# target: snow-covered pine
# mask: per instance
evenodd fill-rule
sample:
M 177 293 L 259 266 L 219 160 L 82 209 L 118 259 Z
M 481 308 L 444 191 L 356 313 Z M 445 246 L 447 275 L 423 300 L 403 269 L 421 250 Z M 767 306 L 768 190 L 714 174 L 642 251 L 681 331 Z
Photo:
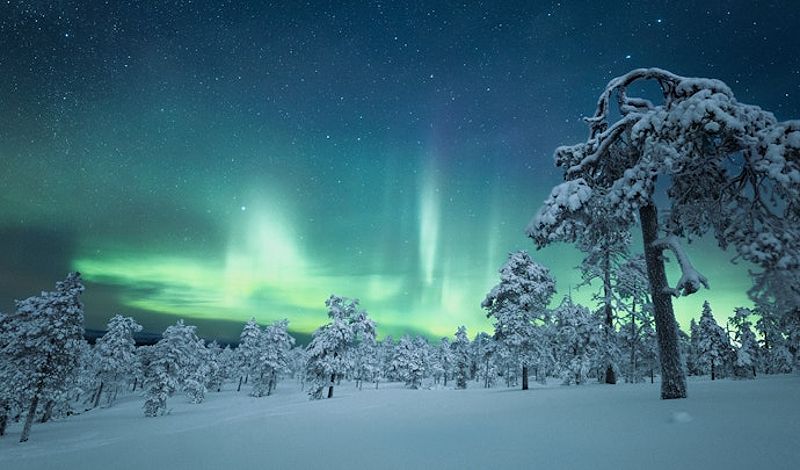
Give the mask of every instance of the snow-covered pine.
M 591 132 L 586 142 L 558 148 L 555 153 L 556 164 L 564 169 L 565 182 L 555 187 L 527 229 L 539 246 L 568 238 L 582 227 L 580 223 L 588 208 L 604 207 L 622 230 L 630 230 L 639 215 L 659 341 L 662 375 L 662 398 L 684 398 L 687 392 L 681 365 L 671 295 L 694 293 L 708 281 L 692 267 L 677 237 L 699 237 L 712 230 L 721 247 L 733 245 L 741 257 L 762 267 L 765 272 L 797 268 L 800 263 L 800 212 L 794 202 L 800 199 L 800 121 L 777 122 L 773 115 L 757 107 L 739 103 L 725 84 L 717 80 L 682 77 L 660 69 L 637 69 L 611 80 L 600 96 L 594 116 L 587 119 Z M 627 96 L 628 87 L 640 81 L 653 81 L 662 89 L 663 103 L 653 103 L 646 99 Z M 673 250 L 683 274 L 673 289 L 667 283 L 662 250 Z M 656 203 L 656 181 L 660 175 L 667 186 L 667 217 L 660 225 Z
M 472 353 L 477 365 L 476 379 L 480 381 L 486 389 L 494 386 L 496 382 L 498 373 L 498 369 L 496 361 L 498 354 L 499 344 L 490 336 L 486 332 L 481 332 L 476 335 L 471 345 L 473 353 Z
M 373 338 L 366 338 L 355 347 L 351 349 L 353 365 L 352 378 L 355 380 L 357 388 L 361 389 L 364 382 L 373 382 L 377 388 L 381 378 L 383 360 L 379 343 Z
M 455 341 L 451 344 L 453 353 L 454 363 L 454 378 L 457 389 L 466 389 L 469 377 L 470 357 L 470 342 L 466 332 L 466 327 L 462 325 L 457 330 L 455 337 Z
M 20 398 L 16 392 L 18 385 L 16 381 L 20 375 L 7 355 L 11 352 L 8 348 L 16 334 L 13 328 L 13 323 L 8 315 L 0 311 L 0 438 L 4 435 L 12 412 L 21 409 Z
M 431 374 L 434 379 L 434 383 L 438 385 L 441 381 L 443 386 L 447 386 L 448 379 L 452 374 L 453 369 L 454 357 L 449 338 L 443 337 L 438 345 L 436 345 L 432 354 L 431 367 Z
M 319 328 L 313 333 L 313 337 L 306 350 L 307 354 L 307 360 L 305 369 L 309 388 L 308 392 L 310 399 L 322 399 L 324 388 L 328 388 L 327 397 L 331 399 L 337 378 L 342 376 L 351 369 L 352 365 L 348 360 L 347 351 L 361 341 L 375 337 L 375 324 L 368 316 L 367 312 L 359 308 L 359 300 L 332 295 L 326 301 L 330 322 Z
M 645 370 L 642 366 L 642 355 L 646 347 L 643 343 L 645 336 L 642 331 L 642 324 L 652 321 L 651 308 L 645 262 L 643 256 L 635 256 L 627 259 L 618 266 L 614 278 L 615 282 L 613 291 L 615 294 L 617 310 L 623 312 L 619 334 L 622 359 L 620 363 L 620 367 L 627 382 L 639 382 L 643 380 Z
M 206 386 L 208 390 L 220 392 L 223 384 L 227 378 L 227 364 L 226 359 L 223 355 L 224 350 L 220 346 L 216 339 L 207 345 L 208 355 L 207 354 L 208 372 L 208 381 Z M 224 354 L 230 354 L 230 349 L 226 347 L 228 353 Z
M 793 358 L 787 343 L 781 324 L 782 315 L 774 310 L 774 305 L 767 302 L 759 302 L 755 312 L 760 318 L 754 324 L 760 338 L 759 343 L 758 369 L 765 374 L 790 373 L 793 368 Z
M 543 353 L 544 345 L 541 339 L 541 333 L 537 323 L 544 320 L 547 307 L 555 291 L 555 282 L 548 269 L 532 260 L 526 251 L 511 252 L 507 261 L 500 270 L 500 283 L 493 287 L 481 304 L 487 311 L 487 317 L 494 318 L 495 338 L 503 344 L 519 362 L 522 373 L 522 390 L 528 390 L 528 370 L 531 365 L 537 364 Z
M 591 313 L 586 307 L 574 303 L 568 295 L 553 312 L 553 320 L 555 328 L 555 338 L 554 343 L 559 373 L 564 384 L 582 384 L 586 382 L 593 365 L 598 345 L 603 339 L 603 326 Z
M 198 404 L 204 402 L 211 371 L 211 354 L 205 344 L 204 340 L 198 338 L 195 332 L 196 327 L 192 326 L 186 326 L 188 338 L 187 339 L 187 352 L 182 369 L 181 379 L 182 389 L 187 395 L 192 403 Z
M 754 286 L 747 293 L 755 303 L 759 315 L 763 319 L 762 331 L 769 334 L 769 339 L 765 336 L 763 340 L 769 357 L 768 367 L 776 372 L 787 372 L 793 369 L 800 370 L 800 266 L 790 266 L 781 268 L 767 269 L 753 275 Z
M 258 397 L 271 395 L 277 385 L 279 375 L 289 371 L 289 353 L 296 341 L 288 332 L 288 319 L 283 319 L 266 326 L 261 334 L 259 353 L 256 362 L 253 388 L 251 395 Z
M 251 318 L 244 326 L 236 350 L 237 367 L 239 375 L 239 380 L 236 392 L 241 391 L 242 383 L 247 383 L 249 376 L 253 373 L 256 366 L 258 356 L 260 355 L 261 335 L 261 330 L 255 319 Z
M 202 341 L 197 337 L 194 326 L 185 325 L 183 320 L 178 320 L 175 325 L 169 326 L 162 335 L 162 339 L 153 346 L 140 348 L 144 373 L 144 382 L 145 396 L 144 413 L 148 418 L 165 414 L 167 410 L 166 406 L 168 398 L 180 387 L 189 395 L 191 401 L 196 403 L 203 402 L 208 370 L 204 364 L 206 349 Z
M 108 321 L 106 333 L 98 339 L 94 349 L 95 355 L 98 387 L 94 394 L 93 407 L 97 407 L 104 392 L 107 398 L 106 402 L 109 406 L 115 401 L 120 385 L 125 383 L 134 375 L 138 361 L 135 354 L 136 348 L 133 334 L 142 330 L 142 326 L 137 323 L 133 318 L 117 314 Z
M 741 379 L 753 379 L 756 375 L 756 363 L 758 355 L 758 347 L 756 338 L 751 328 L 752 324 L 748 318 L 753 314 L 749 309 L 740 307 L 735 309 L 734 314 L 730 321 L 733 327 L 733 338 L 737 345 L 735 349 L 735 362 L 733 368 L 733 377 Z
M 27 406 L 26 418 L 19 442 L 27 441 L 40 403 L 44 403 L 43 420 L 49 419 L 58 400 L 64 399 L 78 369 L 84 332 L 82 305 L 78 296 L 84 291 L 79 272 L 68 273 L 65 280 L 57 282 L 55 290 L 17 302 L 15 312 L 6 316 L 3 321 L 3 349 L 2 354 L 4 379 L 8 381 L 5 394 L 7 404 Z
M 697 335 L 697 339 L 692 337 L 696 350 L 696 365 L 703 374 L 710 373 L 712 381 L 721 376 L 720 372 L 725 370 L 726 364 L 731 351 L 730 346 L 729 339 L 724 329 L 718 324 L 713 316 L 711 308 L 707 300 L 705 301 L 702 308 L 701 317 L 696 329 L 692 333 Z
M 407 335 L 404 335 L 400 340 L 394 351 L 394 355 L 391 362 L 391 368 L 394 372 L 394 376 L 400 379 L 407 388 L 416 389 L 421 387 L 423 378 L 425 374 L 425 368 L 426 364 L 424 351 L 417 342 Z

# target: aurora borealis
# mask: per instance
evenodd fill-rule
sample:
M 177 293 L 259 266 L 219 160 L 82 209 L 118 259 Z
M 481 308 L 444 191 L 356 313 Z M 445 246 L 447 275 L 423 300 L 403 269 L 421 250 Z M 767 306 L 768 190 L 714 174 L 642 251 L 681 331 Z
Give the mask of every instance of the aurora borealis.
M 113 313 L 133 314 L 152 332 L 181 317 L 198 324 L 203 335 L 230 337 L 253 315 L 261 322 L 288 317 L 292 330 L 307 334 L 325 321 L 324 300 L 332 293 L 357 298 L 377 321 L 380 334 L 450 335 L 463 323 L 471 333 L 491 327 L 479 305 L 509 251 L 524 248 L 556 274 L 560 297 L 579 282 L 579 253 L 562 244 L 537 252 L 522 231 L 560 175 L 550 159 L 555 146 L 584 140 L 587 131 L 580 118 L 591 113 L 598 94 L 608 80 L 638 66 L 659 66 L 680 74 L 719 78 L 730 85 L 739 100 L 772 110 L 779 119 L 800 118 L 800 59 L 796 29 L 800 14 L 792 2 L 718 2 L 695 11 L 688 0 L 656 6 L 646 2 L 316 2 L 269 5 L 258 2 L 7 2 L 0 11 L 0 311 L 13 308 L 13 301 L 49 288 L 71 268 L 84 274 L 87 328 L 101 328 Z M 706 241 L 690 246 L 695 264 L 710 279 L 711 289 L 675 302 L 681 323 L 699 315 L 701 302 L 708 298 L 717 316 L 724 319 L 736 305 L 747 305 L 747 266 L 729 264 L 730 257 Z M 591 288 L 572 291 L 577 299 L 592 305 Z

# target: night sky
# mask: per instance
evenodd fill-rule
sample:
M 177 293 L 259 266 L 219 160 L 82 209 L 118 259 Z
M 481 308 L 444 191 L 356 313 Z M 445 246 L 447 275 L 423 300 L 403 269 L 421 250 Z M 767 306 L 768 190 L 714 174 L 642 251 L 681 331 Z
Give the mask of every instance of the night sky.
M 556 274 L 560 297 L 579 281 L 579 253 L 562 244 L 537 252 L 523 230 L 561 174 L 551 163 L 554 147 L 584 140 L 588 132 L 580 118 L 593 113 L 597 96 L 609 79 L 640 66 L 659 66 L 679 74 L 718 78 L 730 85 L 739 100 L 772 110 L 779 119 L 800 118 L 800 10 L 795 2 L 710 2 L 699 10 L 693 1 L 657 2 L 301 2 L 173 1 L 11 1 L 0 4 L 0 311 L 13 309 L 13 301 L 49 288 L 74 268 L 84 273 L 87 328 L 101 328 L 113 313 L 132 315 L 156 333 L 182 316 L 207 336 L 234 337 L 252 315 L 262 322 L 287 317 L 294 331 L 306 334 L 327 320 L 323 301 L 332 293 L 358 298 L 379 324 L 379 334 L 450 335 L 463 323 L 472 333 L 491 327 L 479 305 L 510 250 L 527 249 Z M 712 289 L 676 302 L 677 317 L 686 326 L 707 298 L 721 320 L 747 301 L 748 266 L 729 264 L 730 255 L 703 241 L 690 246 L 696 265 L 709 277 Z M 591 305 L 591 289 L 583 288 L 572 295 Z

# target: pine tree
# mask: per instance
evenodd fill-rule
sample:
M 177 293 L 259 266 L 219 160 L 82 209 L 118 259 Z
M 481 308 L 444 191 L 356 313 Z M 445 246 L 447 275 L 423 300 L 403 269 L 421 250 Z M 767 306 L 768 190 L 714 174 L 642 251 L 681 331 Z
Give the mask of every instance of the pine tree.
M 271 395 L 277 385 L 279 375 L 289 371 L 289 353 L 295 342 L 294 338 L 288 333 L 288 320 L 284 319 L 275 322 L 265 328 L 261 335 L 260 344 L 260 353 L 256 362 L 256 373 L 252 395 L 258 397 Z
M 208 380 L 207 389 L 220 392 L 223 384 L 228 377 L 229 357 L 232 353 L 229 347 L 222 349 L 215 339 L 207 346 L 208 354 Z
M 4 320 L 5 343 L 3 360 L 10 384 L 11 390 L 5 394 L 12 396 L 11 402 L 26 403 L 28 407 L 20 442 L 27 442 L 40 402 L 45 404 L 44 420 L 50 416 L 57 400 L 62 399 L 78 369 L 84 330 L 82 305 L 79 296 L 84 289 L 78 272 L 68 274 L 65 280 L 57 283 L 55 291 L 45 292 L 16 303 L 16 311 Z
M 542 354 L 542 345 L 536 323 L 544 320 L 547 306 L 555 291 L 555 282 L 548 269 L 533 261 L 525 250 L 509 254 L 508 260 L 500 270 L 501 282 L 492 289 L 480 305 L 488 311 L 487 316 L 495 319 L 495 338 L 500 341 L 518 358 L 522 373 L 522 390 L 528 390 L 528 368 L 538 361 Z
M 142 330 L 142 326 L 137 323 L 133 318 L 116 315 L 108 323 L 106 333 L 98 339 L 95 348 L 97 377 L 98 385 L 93 402 L 94 407 L 98 407 L 104 388 L 107 395 L 107 403 L 111 405 L 117 396 L 119 385 L 127 380 L 135 371 L 137 360 L 135 354 L 136 346 L 132 335 Z
M 485 389 L 493 387 L 496 382 L 498 372 L 495 360 L 498 349 L 498 343 L 492 337 L 481 331 L 475 338 L 472 343 L 473 354 L 478 365 L 477 377 L 483 384 Z
M 331 295 L 326 304 L 331 322 L 317 329 L 313 334 L 313 338 L 306 350 L 308 355 L 306 366 L 306 372 L 309 384 L 309 398 L 314 399 L 322 399 L 324 388 L 328 388 L 327 397 L 332 398 L 335 382 L 353 367 L 346 352 L 363 340 L 375 337 L 375 324 L 368 316 L 366 311 L 360 309 L 358 300 Z
M 391 363 L 391 367 L 394 372 L 395 376 L 402 380 L 407 388 L 416 389 L 420 388 L 425 372 L 425 364 L 424 353 L 421 347 L 407 335 L 402 337 L 395 350 Z
M 467 336 L 465 326 L 460 326 L 455 335 L 455 340 L 452 344 L 454 362 L 456 389 L 466 389 L 469 377 L 470 357 L 470 342 Z
M 774 311 L 774 306 L 768 303 L 761 302 L 757 308 L 756 313 L 760 316 L 755 325 L 760 337 L 760 343 L 758 360 L 759 368 L 763 373 L 768 374 L 788 373 L 792 371 L 793 363 L 793 358 L 786 343 L 786 339 L 780 321 L 781 316 Z
M 696 342 L 697 354 L 697 364 L 703 372 L 710 371 L 711 380 L 715 380 L 720 374 L 720 370 L 724 368 L 726 359 L 730 349 L 728 338 L 724 330 L 716 321 L 713 316 L 709 303 L 706 300 L 703 305 L 700 321 L 696 330 L 697 338 Z
M 760 266 L 765 274 L 779 273 L 788 279 L 798 278 L 787 272 L 800 264 L 800 216 L 793 201 L 800 200 L 800 188 L 789 174 L 795 174 L 800 151 L 796 137 L 800 121 L 777 122 L 773 115 L 757 107 L 739 103 L 725 84 L 717 80 L 681 77 L 661 69 L 637 69 L 611 80 L 600 96 L 594 116 L 587 119 L 591 133 L 585 142 L 556 149 L 556 164 L 564 169 L 565 182 L 555 187 L 527 230 L 540 247 L 554 241 L 575 240 L 586 225 L 580 223 L 593 215 L 598 208 L 617 224 L 618 231 L 630 230 L 636 222 L 640 223 L 661 359 L 662 399 L 687 397 L 671 295 L 689 295 L 708 285 L 707 279 L 695 270 L 680 243 L 680 237 L 698 237 L 712 231 L 722 249 L 731 244 L 742 258 Z M 657 103 L 627 94 L 631 85 L 652 81 L 662 90 L 663 102 Z M 673 250 L 682 274 L 674 288 L 669 288 L 662 251 Z M 660 221 L 656 202 L 667 201 L 666 219 Z M 666 187 L 665 199 L 658 191 Z
M 148 418 L 166 414 L 167 399 L 181 387 L 188 395 L 193 403 L 203 402 L 207 377 L 207 369 L 204 365 L 206 349 L 202 341 L 196 335 L 194 326 L 185 325 L 183 320 L 178 320 L 175 325 L 169 326 L 162 335 L 162 339 L 153 346 L 142 349 L 145 396 L 144 413 Z
M 448 378 L 452 373 L 454 357 L 450 342 L 447 337 L 443 337 L 440 341 L 439 345 L 437 345 L 433 353 L 432 368 L 432 374 L 437 385 L 442 380 L 443 386 L 447 387 Z
M 758 355 L 758 347 L 756 338 L 751 328 L 752 324 L 749 320 L 749 317 L 752 313 L 748 308 L 736 308 L 731 322 L 734 328 L 734 341 L 739 344 L 736 350 L 736 357 L 734 365 L 734 378 L 751 379 L 756 377 L 756 362 Z
M 249 377 L 253 372 L 256 366 L 257 359 L 260 354 L 261 336 L 261 330 L 256 321 L 255 318 L 251 318 L 245 325 L 240 336 L 239 344 L 236 349 L 237 365 L 239 372 L 239 380 L 237 392 L 241 390 L 242 382 L 247 383 Z
M 556 331 L 556 337 L 555 342 L 558 349 L 557 355 L 558 367 L 564 384 L 581 384 L 585 383 L 593 364 L 593 360 L 603 335 L 603 327 L 589 311 L 586 307 L 573 303 L 570 297 L 565 297 L 561 304 L 553 311 L 553 318 Z

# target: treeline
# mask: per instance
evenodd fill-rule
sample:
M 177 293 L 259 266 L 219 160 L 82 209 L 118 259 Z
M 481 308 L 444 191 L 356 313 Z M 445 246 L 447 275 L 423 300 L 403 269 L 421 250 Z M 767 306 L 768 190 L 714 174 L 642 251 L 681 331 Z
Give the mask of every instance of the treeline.
M 480 304 L 494 321 L 494 335 L 480 332 L 470 340 L 465 327 L 458 328 L 453 339 L 446 337 L 432 344 L 425 338 L 407 336 L 377 340 L 375 323 L 357 300 L 333 295 L 325 302 L 330 321 L 316 330 L 307 347 L 296 347 L 286 319 L 261 327 L 252 319 L 244 325 L 237 348 L 223 347 L 197 337 L 196 328 L 180 320 L 165 330 L 156 345 L 135 347 L 134 335 L 143 329 L 133 318 L 116 315 L 108 323 L 106 333 L 91 346 L 84 338 L 83 311 L 79 296 L 84 290 L 79 273 L 71 273 L 51 291 L 16 302 L 14 314 L 0 314 L 0 437 L 10 421 L 24 421 L 20 442 L 28 440 L 32 424 L 83 412 L 99 406 L 112 406 L 121 394 L 138 394 L 143 400 L 143 416 L 152 417 L 168 414 L 168 399 L 179 393 L 192 403 L 202 403 L 208 392 L 220 392 L 225 385 L 256 397 L 271 396 L 280 380 L 293 377 L 312 399 L 330 398 L 342 380 L 379 387 L 382 382 L 403 382 L 407 388 L 497 386 L 529 388 L 529 378 L 542 383 L 554 378 L 567 385 L 596 381 L 614 383 L 619 376 L 627 382 L 655 381 L 661 367 L 652 311 L 640 257 L 618 264 L 613 277 L 614 295 L 601 298 L 594 312 L 566 295 L 556 308 L 548 308 L 555 293 L 555 282 L 548 269 L 532 260 L 526 251 L 512 252 L 500 272 L 500 281 Z M 760 374 L 787 373 L 797 369 L 800 362 L 800 320 L 796 312 L 778 314 L 767 302 L 754 311 L 738 307 L 724 327 L 717 323 L 706 301 L 698 321 L 692 320 L 688 335 L 675 325 L 685 374 L 748 379 Z M 613 305 L 610 327 L 606 306 Z

